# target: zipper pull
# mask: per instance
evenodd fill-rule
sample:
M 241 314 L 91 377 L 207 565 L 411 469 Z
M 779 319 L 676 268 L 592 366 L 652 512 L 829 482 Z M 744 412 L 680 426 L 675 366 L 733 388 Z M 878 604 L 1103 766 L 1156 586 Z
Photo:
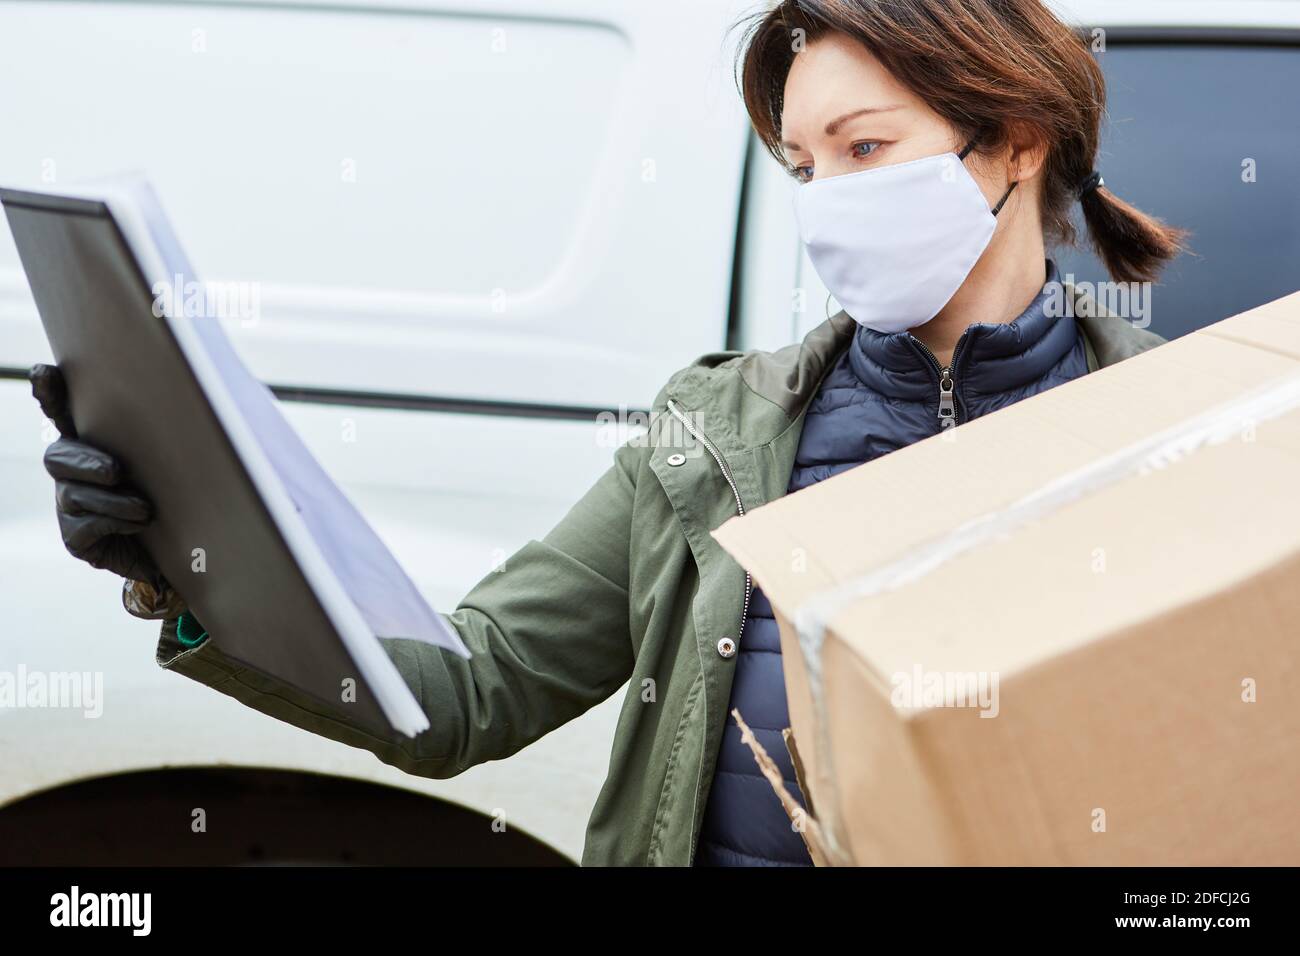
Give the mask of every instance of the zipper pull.
M 956 425 L 954 395 L 954 384 L 951 374 L 951 367 L 946 367 L 940 370 L 939 402 L 938 419 L 942 430 Z

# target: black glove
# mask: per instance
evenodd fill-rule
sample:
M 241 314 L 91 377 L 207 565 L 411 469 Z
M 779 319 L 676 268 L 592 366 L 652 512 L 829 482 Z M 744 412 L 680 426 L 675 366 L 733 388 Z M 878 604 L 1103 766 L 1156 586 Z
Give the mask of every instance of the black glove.
M 111 571 L 130 580 L 150 583 L 156 591 L 162 591 L 165 583 L 155 563 L 135 536 L 147 526 L 153 512 L 149 501 L 122 485 L 122 470 L 118 461 L 104 451 L 76 440 L 76 431 L 69 414 L 65 382 L 58 367 L 38 364 L 32 368 L 29 376 L 33 393 L 46 417 L 52 421 L 62 436 L 47 447 L 44 457 L 45 470 L 55 479 L 56 510 L 62 538 L 69 553 L 94 567 Z

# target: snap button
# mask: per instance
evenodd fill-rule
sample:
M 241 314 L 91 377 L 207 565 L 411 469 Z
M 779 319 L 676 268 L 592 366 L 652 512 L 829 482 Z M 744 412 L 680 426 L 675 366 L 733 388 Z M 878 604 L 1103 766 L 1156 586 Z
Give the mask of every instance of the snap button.
M 684 454 L 676 453 L 669 456 L 667 459 L 667 464 L 673 467 L 678 467 L 684 464 L 687 460 Z
M 717 643 L 717 650 L 720 656 L 725 659 L 729 659 L 735 656 L 737 650 L 735 641 L 728 637 L 720 639 Z

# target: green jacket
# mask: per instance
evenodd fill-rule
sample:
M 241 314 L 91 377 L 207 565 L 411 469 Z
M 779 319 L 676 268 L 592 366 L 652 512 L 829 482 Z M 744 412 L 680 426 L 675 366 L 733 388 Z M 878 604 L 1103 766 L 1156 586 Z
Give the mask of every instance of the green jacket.
M 372 753 L 408 773 L 447 778 L 481 762 L 507 757 L 610 696 L 631 680 L 619 716 L 606 780 L 589 820 L 583 864 L 690 865 L 724 727 L 735 661 L 719 653 L 719 642 L 738 637 L 749 592 L 748 576 L 714 541 L 709 532 L 742 509 L 748 511 L 785 494 L 808 401 L 850 340 L 855 325 L 843 312 L 813 330 L 802 343 L 775 352 L 711 353 L 672 377 L 653 403 L 658 417 L 648 440 L 620 447 L 610 468 L 551 532 L 508 559 L 505 572 L 488 574 L 448 617 L 473 654 L 468 660 L 413 640 L 383 639 L 386 650 L 429 715 L 431 728 L 416 738 L 373 736 L 281 682 L 240 666 L 208 639 L 188 648 L 177 638 L 177 620 L 165 622 L 157 662 L 278 719 Z M 1136 354 L 1163 341 L 1114 317 L 1082 317 L 1091 303 L 1080 297 L 1076 310 L 1088 344 L 1090 370 Z M 708 447 L 687 441 L 693 428 Z

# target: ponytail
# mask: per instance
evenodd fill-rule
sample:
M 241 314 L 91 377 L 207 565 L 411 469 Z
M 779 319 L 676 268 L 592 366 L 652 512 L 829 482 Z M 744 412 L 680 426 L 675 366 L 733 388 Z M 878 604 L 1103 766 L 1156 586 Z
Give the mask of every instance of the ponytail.
M 1091 244 L 1112 278 L 1120 282 L 1153 281 L 1166 263 L 1184 250 L 1187 231 L 1170 226 L 1140 210 L 1109 192 L 1095 175 L 1086 184 L 1079 197 Z

